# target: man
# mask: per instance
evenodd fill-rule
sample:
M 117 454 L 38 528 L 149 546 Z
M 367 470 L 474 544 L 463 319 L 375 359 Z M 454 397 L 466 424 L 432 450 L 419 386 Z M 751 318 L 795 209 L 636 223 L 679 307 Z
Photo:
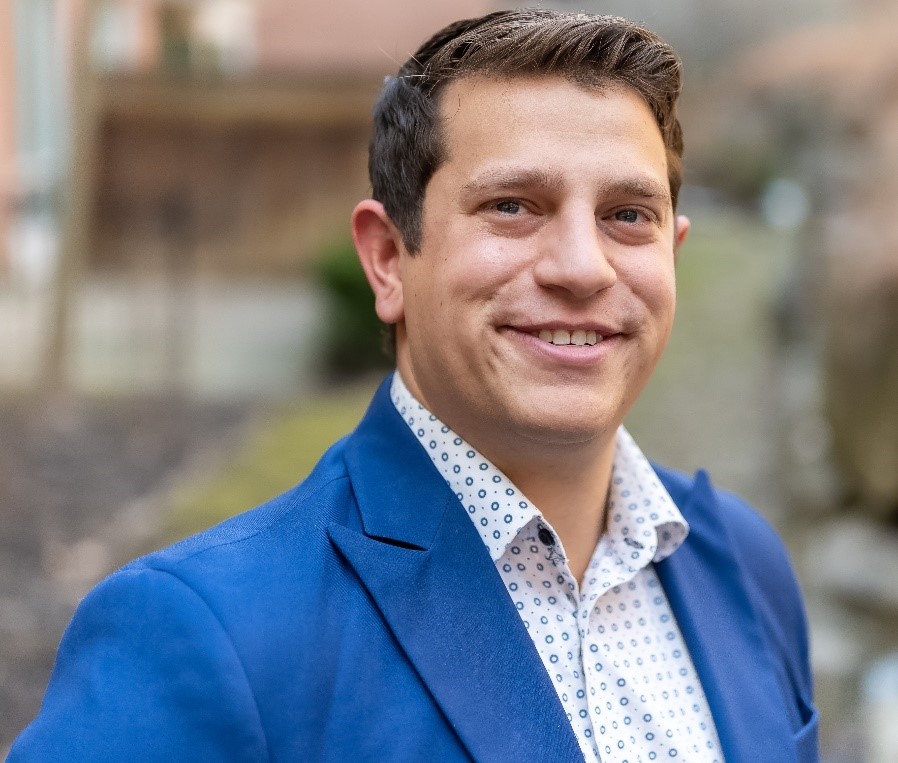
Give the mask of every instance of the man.
M 765 523 L 737 499 L 714 491 L 704 473 L 692 479 L 651 467 L 620 425 L 662 354 L 674 320 L 674 259 L 690 225 L 675 213 L 683 141 L 675 112 L 681 64 L 658 37 L 622 19 L 539 11 L 507 11 L 452 25 L 427 42 L 385 86 L 376 110 L 370 164 L 374 197 L 357 205 L 351 225 L 380 319 L 394 326 L 398 372 L 383 384 L 358 430 L 330 450 L 306 482 L 265 506 L 122 569 L 85 598 L 63 640 L 41 713 L 13 748 L 10 760 L 313 760 L 652 761 L 811 761 L 817 757 L 805 625 L 797 587 L 781 544 Z

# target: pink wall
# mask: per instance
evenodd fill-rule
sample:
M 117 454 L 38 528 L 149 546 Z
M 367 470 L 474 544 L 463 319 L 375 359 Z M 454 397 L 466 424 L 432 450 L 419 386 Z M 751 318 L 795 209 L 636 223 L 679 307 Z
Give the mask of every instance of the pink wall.
M 157 58 L 160 42 L 160 31 L 155 17 L 156 11 L 156 0 L 126 0 L 134 9 L 138 19 L 138 37 L 135 63 L 138 69 L 147 69 L 153 66 Z
M 275 70 L 301 68 L 307 70 L 363 70 L 372 74 L 385 74 L 395 71 L 424 39 L 451 21 L 483 14 L 497 7 L 491 0 L 429 0 L 425 2 L 354 0 L 266 0 L 258 5 L 258 55 L 261 68 Z
M 394 71 L 425 38 L 449 22 L 462 18 L 480 15 L 498 7 L 495 0 L 431 0 L 415 3 L 403 0 L 250 0 L 255 9 L 257 61 L 261 69 L 271 71 L 342 71 L 384 74 Z M 158 61 L 159 47 L 158 6 L 165 0 L 116 0 L 117 4 L 136 14 L 138 34 L 134 62 L 137 69 L 152 68 Z M 61 26 L 69 40 L 89 0 L 60 0 Z

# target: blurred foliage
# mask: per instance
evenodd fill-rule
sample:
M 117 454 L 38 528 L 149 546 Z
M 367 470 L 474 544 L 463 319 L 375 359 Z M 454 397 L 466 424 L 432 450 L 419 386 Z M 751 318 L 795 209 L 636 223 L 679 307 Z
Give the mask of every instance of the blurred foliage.
M 746 208 L 753 207 L 758 197 L 771 179 L 783 173 L 777 156 L 770 150 L 769 145 L 750 139 L 740 139 L 734 136 L 727 136 L 713 144 L 705 155 L 696 159 L 695 166 L 690 168 L 691 175 L 700 175 L 702 183 L 723 192 L 728 199 Z
M 168 543 L 196 532 L 259 504 L 288 489 L 308 474 L 329 446 L 353 429 L 360 419 L 373 393 L 375 382 L 370 379 L 326 394 L 309 396 L 301 402 L 281 411 L 269 421 L 265 422 L 243 448 L 219 470 L 196 483 L 187 486 L 174 497 L 160 542 Z
M 392 367 L 392 361 L 383 350 L 385 328 L 376 316 L 373 296 L 351 241 L 343 240 L 326 247 L 313 267 L 313 277 L 325 293 L 327 302 L 322 355 L 325 375 L 342 379 L 355 377 L 372 370 Z
M 713 115 L 714 125 L 703 127 L 707 133 L 698 150 L 687 154 L 687 182 L 714 189 L 727 201 L 741 206 L 746 210 L 755 208 L 758 197 L 772 180 L 779 177 L 795 177 L 811 188 L 818 181 L 820 169 L 833 161 L 833 156 L 820 151 L 821 142 L 834 128 L 820 119 L 820 105 L 814 97 L 781 97 L 733 94 L 729 97 L 728 106 Z
M 191 14 L 189 8 L 171 4 L 163 4 L 160 9 L 160 15 L 162 46 L 162 60 L 164 69 L 171 74 L 183 75 L 187 73 L 190 63 Z

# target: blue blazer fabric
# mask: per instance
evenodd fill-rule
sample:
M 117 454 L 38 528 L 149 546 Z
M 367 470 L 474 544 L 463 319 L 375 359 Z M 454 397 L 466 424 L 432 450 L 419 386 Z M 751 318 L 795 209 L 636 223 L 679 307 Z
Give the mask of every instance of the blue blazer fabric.
M 556 692 L 472 522 L 390 402 L 387 379 L 356 431 L 330 449 L 307 480 L 272 502 L 130 564 L 100 583 L 82 602 L 64 636 L 40 713 L 13 745 L 8 761 L 131 761 L 575 761 L 583 758 Z M 714 489 L 703 472 L 691 479 L 659 468 L 658 474 L 692 528 L 685 544 L 656 568 L 701 679 L 728 763 L 809 763 L 817 760 L 817 715 L 812 703 L 806 624 L 800 595 L 783 546 L 771 528 L 742 501 Z

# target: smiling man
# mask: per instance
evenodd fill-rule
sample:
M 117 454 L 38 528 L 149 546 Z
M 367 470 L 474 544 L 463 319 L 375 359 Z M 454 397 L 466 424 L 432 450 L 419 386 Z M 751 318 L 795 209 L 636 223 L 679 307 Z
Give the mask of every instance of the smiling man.
M 674 257 L 688 229 L 688 220 L 673 213 L 664 141 L 648 104 L 638 92 L 613 80 L 587 88 L 556 74 L 503 77 L 475 72 L 448 84 L 439 98 L 441 147 L 445 158 L 428 181 L 422 207 L 420 242 L 408 243 L 381 202 L 361 202 L 354 215 L 355 241 L 376 297 L 379 318 L 396 326 L 399 376 L 415 399 L 480 452 L 535 504 L 560 535 L 575 578 L 581 579 L 602 532 L 618 427 L 655 367 L 670 334 L 674 313 Z
M 772 530 L 740 500 L 715 490 L 702 472 L 693 479 L 651 466 L 621 424 L 655 367 L 670 336 L 675 306 L 675 260 L 690 224 L 676 213 L 682 139 L 676 113 L 681 63 L 660 38 L 624 19 L 536 10 L 502 12 L 452 25 L 432 38 L 386 83 L 376 109 L 370 164 L 373 194 L 352 213 L 353 237 L 382 321 L 395 327 L 397 372 L 385 381 L 356 432 L 330 450 L 307 481 L 269 504 L 119 570 L 86 598 L 64 638 L 41 713 L 13 748 L 10 760 L 220 760 L 739 761 L 816 761 L 816 729 L 801 600 L 784 551 Z

